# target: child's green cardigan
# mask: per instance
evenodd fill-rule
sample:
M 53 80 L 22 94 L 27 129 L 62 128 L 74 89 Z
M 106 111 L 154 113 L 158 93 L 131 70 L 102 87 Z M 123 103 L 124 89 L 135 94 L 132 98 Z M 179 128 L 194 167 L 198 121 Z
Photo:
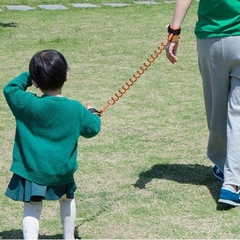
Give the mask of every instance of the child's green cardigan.
M 13 161 L 10 170 L 14 173 L 24 178 L 36 183 L 48 186 L 57 186 L 66 184 L 73 181 L 73 174 L 76 170 L 78 166 L 77 161 L 78 139 L 81 136 L 88 138 L 95 136 L 100 130 L 101 122 L 99 116 L 90 112 L 79 102 L 75 100 L 71 100 L 65 97 L 49 96 L 44 95 L 40 97 L 32 93 L 26 91 L 27 87 L 32 85 L 29 73 L 25 71 L 7 84 L 4 88 L 4 94 L 8 104 L 16 120 L 16 131 L 13 152 Z

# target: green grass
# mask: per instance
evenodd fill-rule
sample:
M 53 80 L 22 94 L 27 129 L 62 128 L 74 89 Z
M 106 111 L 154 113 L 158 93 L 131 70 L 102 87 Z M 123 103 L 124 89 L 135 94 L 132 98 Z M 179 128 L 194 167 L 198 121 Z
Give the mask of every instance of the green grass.
M 193 2 L 192 6 L 184 22 L 178 52 L 179 64 L 173 65 L 166 59 L 164 51 L 159 57 L 126 94 L 113 106 L 109 107 L 102 117 L 102 129 L 99 135 L 91 139 L 80 139 L 78 160 L 79 166 L 75 176 L 78 187 L 76 193 L 77 215 L 76 227 L 78 232 L 84 239 L 97 238 L 113 239 L 164 238 L 180 239 L 185 238 L 239 238 L 239 208 L 219 212 L 217 202 L 221 183 L 214 179 L 211 174 L 212 165 L 205 156 L 208 135 L 203 101 L 201 80 L 198 69 L 195 38 L 193 31 L 196 20 L 197 3 Z M 63 90 L 65 96 L 76 99 L 84 103 L 89 102 L 100 111 L 107 102 L 150 56 L 162 42 L 166 41 L 166 26 L 171 20 L 174 4 L 165 4 L 161 0 L 158 5 L 150 6 L 133 4 L 129 7 L 121 8 L 103 7 L 95 9 L 75 9 L 70 7 L 67 11 L 48 11 L 39 9 L 23 12 L 6 10 L 3 5 L 16 4 L 28 4 L 32 6 L 48 3 L 61 3 L 66 5 L 77 1 L 10 1 L 2 0 L 0 4 L 3 10 L 0 14 L 0 85 L 1 89 L 11 78 L 28 69 L 29 60 L 36 51 L 48 48 L 60 50 L 66 57 L 70 66 L 70 77 Z M 14 119 L 2 95 L 0 95 L 1 132 L 0 143 L 1 162 L 0 189 L 0 238 L 22 238 L 21 227 L 22 203 L 15 202 L 5 197 L 4 193 L 11 175 L 9 170 L 15 126 Z M 62 231 L 59 216 L 59 204 L 54 202 L 45 202 L 40 224 L 40 238 L 61 238 Z M 91 1 L 99 4 L 104 1 Z M 32 88 L 36 93 L 41 94 Z

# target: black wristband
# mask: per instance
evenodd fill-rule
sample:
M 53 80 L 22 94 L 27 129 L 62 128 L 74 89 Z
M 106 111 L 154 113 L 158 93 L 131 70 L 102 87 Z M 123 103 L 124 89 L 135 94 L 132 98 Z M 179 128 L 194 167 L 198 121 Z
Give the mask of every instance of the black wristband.
M 97 110 L 94 108 L 90 108 L 88 109 L 91 113 L 96 114 L 100 116 L 101 116 L 101 112 Z
M 168 27 L 168 32 L 174 35 L 179 35 L 181 32 L 181 28 L 177 29 L 173 29 L 170 24 Z

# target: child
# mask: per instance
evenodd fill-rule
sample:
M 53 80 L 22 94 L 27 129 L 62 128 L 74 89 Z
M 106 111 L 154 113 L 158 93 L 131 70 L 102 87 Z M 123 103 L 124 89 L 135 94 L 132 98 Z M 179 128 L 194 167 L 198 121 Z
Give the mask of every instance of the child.
M 79 102 L 62 96 L 62 88 L 68 77 L 68 65 L 66 60 L 62 54 L 55 50 L 43 50 L 35 54 L 32 58 L 29 65 L 29 72 L 24 72 L 9 82 L 4 88 L 4 94 L 7 102 L 16 120 L 16 131 L 13 152 L 13 160 L 10 170 L 14 173 L 6 191 L 6 196 L 16 201 L 24 201 L 24 211 L 22 224 L 24 239 L 38 239 L 39 221 L 42 208 L 42 200 L 59 200 L 60 204 L 60 214 L 62 222 L 64 239 L 74 239 L 74 235 L 76 212 L 74 194 L 76 187 L 73 175 L 78 166 L 77 162 L 78 140 L 80 136 L 87 138 L 93 137 L 99 133 L 101 123 L 98 111 L 90 107 L 86 108 Z M 44 94 L 41 97 L 26 91 L 32 84 Z

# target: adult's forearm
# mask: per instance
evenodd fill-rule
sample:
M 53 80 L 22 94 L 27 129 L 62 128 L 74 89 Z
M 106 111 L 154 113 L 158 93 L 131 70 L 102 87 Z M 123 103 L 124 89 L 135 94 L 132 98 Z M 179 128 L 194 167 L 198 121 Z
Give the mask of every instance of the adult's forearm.
M 177 0 L 173 16 L 172 23 L 172 27 L 177 29 L 178 28 L 181 26 L 184 19 L 190 6 L 192 2 L 192 0 Z

